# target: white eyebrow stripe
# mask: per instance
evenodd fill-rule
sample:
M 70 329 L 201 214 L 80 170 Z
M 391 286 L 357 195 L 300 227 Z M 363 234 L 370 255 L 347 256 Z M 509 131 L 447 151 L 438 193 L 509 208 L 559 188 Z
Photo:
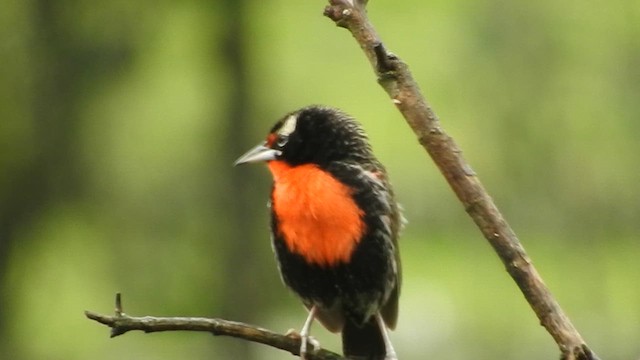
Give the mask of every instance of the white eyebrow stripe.
M 295 130 L 297 123 L 297 116 L 293 115 L 292 115 L 285 119 L 284 123 L 278 132 L 278 134 L 282 135 L 283 136 L 288 136 L 295 131 Z

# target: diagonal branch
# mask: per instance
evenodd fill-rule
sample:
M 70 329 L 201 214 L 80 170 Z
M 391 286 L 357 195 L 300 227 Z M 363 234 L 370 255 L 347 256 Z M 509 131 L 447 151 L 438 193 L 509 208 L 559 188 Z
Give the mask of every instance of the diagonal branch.
M 461 151 L 454 141 L 443 129 L 438 118 L 421 93 L 406 64 L 393 54 L 387 52 L 366 13 L 366 0 L 329 0 L 329 4 L 323 13 L 339 26 L 349 30 L 368 58 L 381 85 L 388 94 L 416 135 L 420 143 L 429 154 L 438 167 L 472 219 L 489 242 L 503 262 L 508 272 L 517 284 L 542 324 L 555 340 L 562 354 L 562 359 L 577 360 L 598 359 L 591 351 L 556 301 L 538 273 L 517 237 L 488 194 L 475 173 L 462 156 Z
M 137 330 L 147 333 L 166 331 L 192 331 L 209 332 L 217 336 L 229 336 L 267 345 L 289 352 L 294 355 L 299 355 L 300 343 L 300 336 L 294 333 L 285 335 L 276 333 L 265 329 L 243 323 L 213 318 L 189 317 L 154 317 L 150 316 L 140 317 L 127 316 L 122 309 L 121 296 L 118 292 L 116 296 L 116 307 L 114 316 L 100 314 L 85 310 L 85 317 L 105 325 L 111 328 L 111 337 L 115 337 L 130 331 Z M 345 360 L 342 356 L 319 347 L 305 356 L 310 360 Z

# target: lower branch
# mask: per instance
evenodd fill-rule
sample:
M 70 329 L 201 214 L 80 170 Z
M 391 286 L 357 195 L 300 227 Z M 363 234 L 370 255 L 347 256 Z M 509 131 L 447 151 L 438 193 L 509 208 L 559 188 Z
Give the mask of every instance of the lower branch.
M 263 344 L 286 351 L 298 357 L 301 343 L 299 335 L 294 333 L 284 335 L 251 325 L 222 319 L 194 317 L 154 317 L 150 316 L 134 317 L 126 315 L 122 309 L 121 296 L 117 293 L 115 315 L 105 315 L 85 310 L 85 317 L 105 325 L 111 328 L 111 337 L 115 337 L 133 330 L 143 331 L 147 333 L 166 331 L 195 331 L 208 332 L 218 336 L 229 336 Z M 310 360 L 344 360 L 343 356 L 321 348 L 316 348 L 305 357 Z

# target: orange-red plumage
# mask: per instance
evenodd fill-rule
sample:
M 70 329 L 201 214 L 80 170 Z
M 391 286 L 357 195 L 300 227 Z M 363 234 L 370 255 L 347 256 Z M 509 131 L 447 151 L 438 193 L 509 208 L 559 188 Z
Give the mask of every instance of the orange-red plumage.
M 273 202 L 272 206 L 280 222 L 279 230 L 287 246 L 291 251 L 300 255 L 312 263 L 323 266 L 329 266 L 348 261 L 355 247 L 360 240 L 365 230 L 365 226 L 362 220 L 363 211 L 358 207 L 351 196 L 352 190 L 316 165 L 308 164 L 293 167 L 282 161 L 272 161 L 267 164 L 274 177 Z

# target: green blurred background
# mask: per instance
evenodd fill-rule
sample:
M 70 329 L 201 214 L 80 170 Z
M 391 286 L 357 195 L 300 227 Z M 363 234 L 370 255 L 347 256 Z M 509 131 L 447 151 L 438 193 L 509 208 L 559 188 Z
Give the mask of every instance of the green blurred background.
M 130 334 L 109 340 L 108 329 L 84 318 L 84 309 L 112 314 L 114 294 L 122 291 L 125 311 L 133 315 L 225 317 L 282 331 L 300 327 L 306 315 L 296 298 L 281 285 L 270 248 L 266 202 L 271 180 L 262 166 L 232 168 L 232 160 L 263 138 L 273 122 L 286 112 L 313 102 L 338 106 L 361 120 L 379 157 L 386 164 L 409 223 L 400 242 L 405 272 L 399 328 L 391 335 L 401 359 L 554 359 L 559 353 L 495 255 L 465 213 L 388 98 L 376 84 L 368 63 L 349 33 L 322 16 L 323 1 L 94 1 L 2 0 L 0 15 L 0 356 L 4 359 L 281 359 L 292 358 L 271 348 L 201 333 Z M 640 354 L 640 169 L 640 2 L 631 0 L 594 1 L 393 1 L 373 0 L 368 9 L 388 48 L 408 62 L 448 132 L 453 136 L 530 253 L 538 269 L 587 342 L 604 359 L 636 359 Z M 313 333 L 329 348 L 339 349 L 339 339 L 316 326 Z

